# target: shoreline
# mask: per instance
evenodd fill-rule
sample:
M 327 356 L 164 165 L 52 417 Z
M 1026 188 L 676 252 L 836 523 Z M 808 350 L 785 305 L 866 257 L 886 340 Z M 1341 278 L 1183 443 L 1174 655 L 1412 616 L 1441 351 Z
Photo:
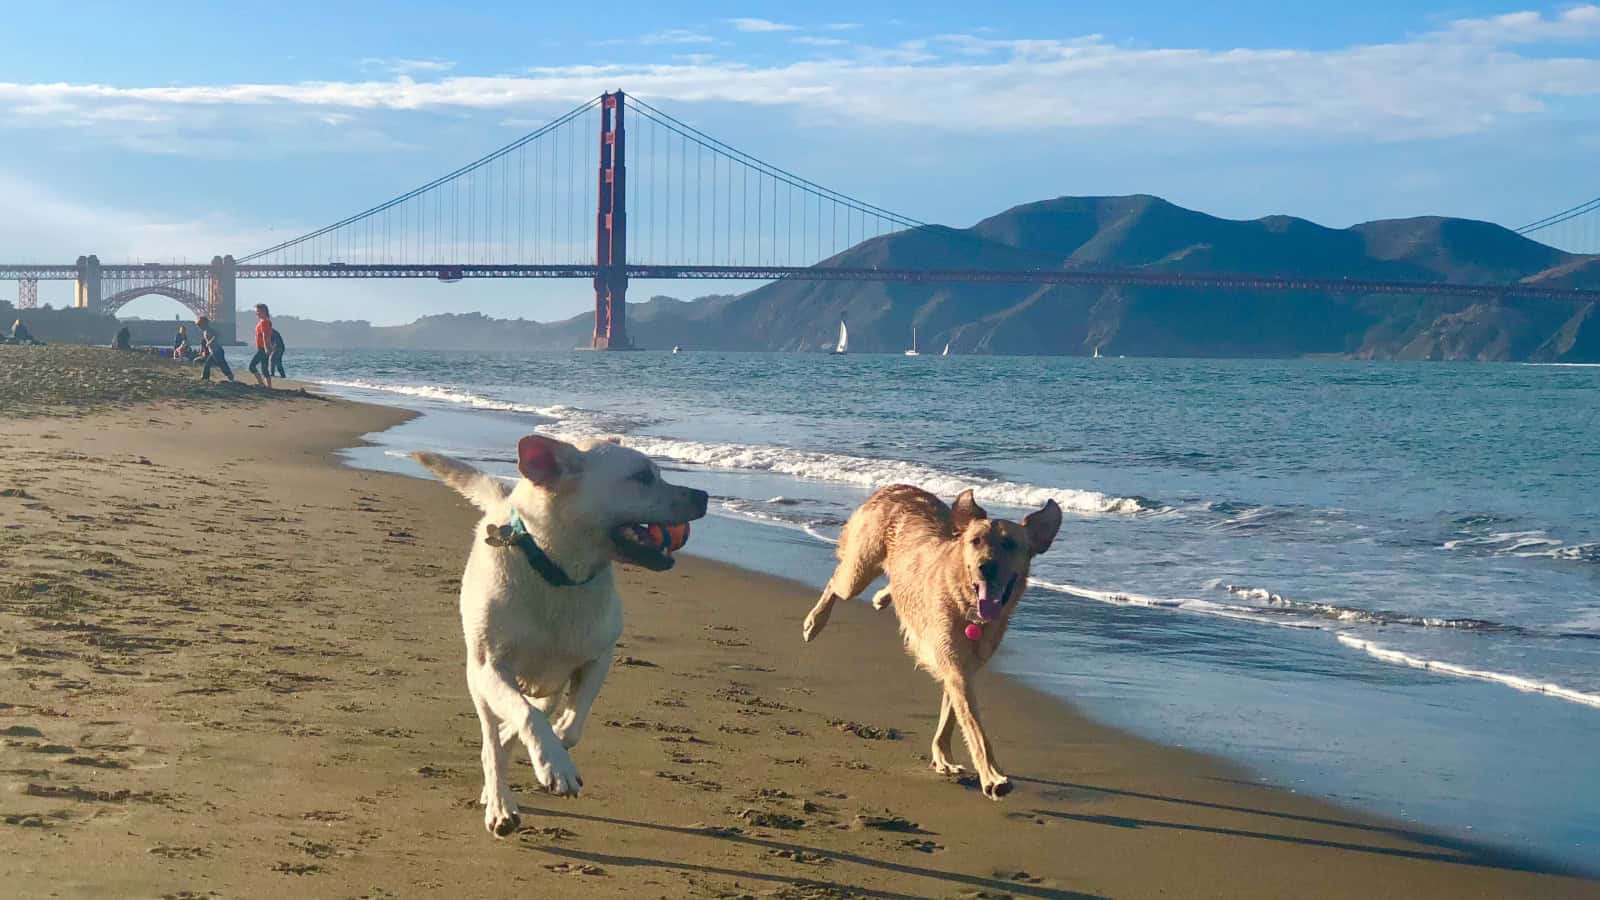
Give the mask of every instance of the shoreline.
M 514 769 L 524 828 L 505 842 L 486 837 L 477 808 L 477 728 L 460 683 L 454 588 L 475 515 L 437 483 L 347 467 L 337 452 L 412 415 L 400 409 L 321 399 L 245 407 L 141 405 L 74 419 L 22 419 L 2 437 L 4 482 L 31 497 L 0 497 L 24 528 L 0 531 L 5 553 L 0 727 L 7 793 L 0 797 L 7 883 L 69 895 L 190 891 L 253 895 L 294 886 L 316 894 L 496 892 L 513 880 L 546 895 L 733 896 L 777 891 L 777 896 L 1142 896 L 1164 891 L 1191 896 L 1411 896 L 1592 895 L 1597 885 L 1534 858 L 1477 846 L 1243 780 L 1229 762 L 1141 740 L 1086 719 L 1068 704 L 992 672 L 982 677 L 983 709 L 1000 760 L 1019 788 L 1000 804 L 925 770 L 937 690 L 905 660 L 891 619 L 862 604 L 842 605 L 816 645 L 801 644 L 797 624 L 814 598 L 798 583 L 690 557 L 664 575 L 620 570 L 628 618 L 623 648 L 576 758 L 588 785 L 579 800 L 559 803 L 529 791 L 526 771 Z
M 1244 784 L 1294 794 L 1298 792 L 1286 774 L 1266 772 L 1221 750 L 1197 748 L 1152 734 L 1140 734 L 1132 724 L 1120 724 L 1082 706 L 1068 695 L 1031 680 L 1027 670 L 1012 664 L 1021 658 L 1008 652 L 996 657 L 985 676 L 1003 680 L 1013 688 L 1055 706 L 1060 713 L 1083 721 L 1123 739 L 1194 756 L 1208 764 L 1228 770 Z M 1363 807 L 1332 789 L 1322 789 L 1304 795 L 1333 807 L 1404 832 L 1427 835 L 1532 862 L 1536 865 L 1574 871 L 1591 878 L 1600 875 L 1600 867 L 1586 867 L 1559 853 L 1473 835 L 1473 825 L 1449 829 L 1439 824 L 1400 816 L 1380 808 Z M 773 579 L 806 596 L 805 607 L 809 608 L 819 587 L 794 573 L 793 565 L 761 568 L 739 563 L 739 551 L 710 557 L 697 555 L 693 546 L 680 555 L 723 566 L 752 577 Z M 831 545 L 833 541 L 824 539 L 811 530 L 773 521 L 768 523 L 731 513 L 718 516 L 729 528 L 797 532 Z M 344 384 L 336 382 L 331 386 L 313 382 L 311 390 L 351 403 L 372 403 L 381 407 L 399 409 L 426 421 L 432 412 L 396 403 L 342 396 L 334 390 Z M 381 471 L 431 481 L 431 476 L 413 467 L 415 475 L 404 471 L 408 466 L 367 465 L 375 460 L 362 461 L 350 456 L 344 464 L 365 471 Z M 1571 702 L 1569 698 L 1545 690 L 1528 690 L 1523 692 Z M 493 406 L 472 411 L 490 414 L 502 411 Z M 1041 590 L 1062 592 L 1061 586 L 1047 583 Z M 1011 645 L 1026 640 L 1022 632 L 1015 632 Z M 1126 604 L 1104 604 L 1112 611 L 1121 610 Z M 1493 683 L 1497 687 L 1507 687 L 1494 679 L 1474 679 Z M 1392 809 L 1404 810 L 1404 804 L 1391 804 Z M 372 442 L 375 447 L 385 446 L 382 439 Z M 439 399 L 423 393 L 424 400 Z M 856 603 L 864 605 L 865 594 Z M 818 581 L 826 574 L 818 570 Z M 392 449 L 383 455 L 394 456 Z M 1338 642 L 1347 643 L 1342 635 Z
M 1206 600 L 1161 601 L 1204 594 L 1092 591 L 1061 583 L 1092 577 L 1095 561 L 1080 551 L 1037 579 L 1027 608 L 993 666 L 1069 702 L 1092 718 L 1155 743 L 1207 752 L 1264 776 L 1263 780 L 1379 816 L 1514 852 L 1541 854 L 1568 866 L 1591 866 L 1600 823 L 1581 799 L 1600 786 L 1579 748 L 1590 745 L 1594 722 L 1564 698 L 1510 690 L 1502 683 L 1396 664 L 1345 643 L 1345 627 L 1282 627 L 1283 621 L 1254 617 L 1245 623 Z M 721 498 L 690 551 L 806 583 L 814 591 L 832 564 L 829 535 L 804 523 L 807 515 L 842 516 L 850 487 L 789 472 L 755 471 L 748 465 L 700 468 L 702 443 L 734 439 L 626 426 L 628 413 L 620 413 L 630 444 L 664 460 L 687 462 L 684 480 Z M 390 385 L 348 380 L 328 382 L 337 396 L 419 411 L 422 417 L 375 439 L 378 446 L 346 455 L 352 464 L 367 470 L 421 474 L 398 456 L 419 447 L 484 459 L 500 474 L 511 472 L 503 451 L 531 426 L 522 413 L 559 434 L 606 427 L 609 403 L 566 399 L 577 406 L 542 406 L 537 398 L 423 378 Z M 808 498 L 810 513 L 788 517 L 784 497 Z M 1085 532 L 1115 526 L 1116 516 L 1080 521 Z M 1408 637 L 1368 628 L 1377 642 Z M 1108 585 L 1140 584 L 1138 575 Z

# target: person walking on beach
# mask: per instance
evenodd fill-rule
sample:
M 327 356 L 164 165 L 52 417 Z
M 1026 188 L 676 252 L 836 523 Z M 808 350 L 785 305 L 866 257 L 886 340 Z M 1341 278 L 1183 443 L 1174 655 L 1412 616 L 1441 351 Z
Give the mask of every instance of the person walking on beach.
M 285 350 L 285 345 L 280 332 L 275 327 L 271 330 L 270 347 L 270 356 L 268 372 L 270 378 L 275 373 L 277 377 L 288 378 L 284 370 L 282 360 Z
M 273 329 L 267 304 L 256 304 L 255 309 L 258 320 L 255 330 L 255 353 L 249 365 L 249 371 L 255 378 L 258 385 L 264 384 L 269 389 L 273 388 L 270 355 L 271 336 Z
M 188 354 L 189 350 L 188 338 L 185 327 L 179 324 L 173 347 L 172 357 L 174 361 L 183 361 Z
M 210 381 L 211 367 L 217 366 L 230 383 L 236 380 L 228 364 L 223 347 L 207 316 L 201 315 L 196 320 L 201 340 L 203 358 L 202 381 Z

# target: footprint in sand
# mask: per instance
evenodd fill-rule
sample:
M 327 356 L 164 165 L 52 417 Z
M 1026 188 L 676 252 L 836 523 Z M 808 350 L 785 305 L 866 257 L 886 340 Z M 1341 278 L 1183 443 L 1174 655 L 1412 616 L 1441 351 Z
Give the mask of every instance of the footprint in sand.
M 805 828 L 807 823 L 805 819 L 780 812 L 761 810 L 746 808 L 738 814 L 738 818 L 742 819 L 753 827 L 786 830 L 799 830 Z
M 858 813 L 853 820 L 851 827 L 856 830 L 871 830 L 904 833 L 929 834 L 916 823 L 894 813 L 887 811 L 883 814 L 872 814 Z
M 556 873 L 594 876 L 602 876 L 606 874 L 604 869 L 596 865 L 562 862 L 564 863 L 545 864 L 544 868 Z
M 890 727 L 881 727 L 853 721 L 837 720 L 830 720 L 828 723 L 840 731 L 867 740 L 899 740 L 903 734 L 897 729 Z
M 722 792 L 723 786 L 718 782 L 704 779 L 693 773 L 674 773 L 662 771 L 658 771 L 654 774 L 659 778 L 699 789 L 708 792 Z
M 1045 885 L 1045 879 L 1031 875 L 1025 871 L 1017 870 L 1002 870 L 993 871 L 993 877 L 1022 884 L 1035 885 Z
M 822 855 L 797 848 L 768 850 L 766 855 L 770 857 L 790 860 L 798 863 L 810 865 L 827 865 L 832 863 L 831 859 Z
M 519 839 L 527 841 L 536 836 L 544 838 L 550 841 L 559 842 L 568 841 L 578 837 L 577 833 L 569 829 L 557 826 L 544 826 L 546 827 L 524 828 L 519 833 Z
M 149 854 L 172 860 L 188 861 L 210 857 L 210 853 L 207 849 L 200 847 L 157 845 L 146 850 Z

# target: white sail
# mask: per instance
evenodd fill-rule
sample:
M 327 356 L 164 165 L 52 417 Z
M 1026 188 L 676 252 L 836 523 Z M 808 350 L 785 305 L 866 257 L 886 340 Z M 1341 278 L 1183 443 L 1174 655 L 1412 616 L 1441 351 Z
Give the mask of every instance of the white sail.
M 943 350 L 942 356 L 949 356 L 950 352 L 950 346 L 948 342 L 947 342 Z
M 848 337 L 846 325 L 842 319 L 839 328 L 839 334 L 836 347 L 833 352 L 836 354 L 844 354 L 848 352 Z

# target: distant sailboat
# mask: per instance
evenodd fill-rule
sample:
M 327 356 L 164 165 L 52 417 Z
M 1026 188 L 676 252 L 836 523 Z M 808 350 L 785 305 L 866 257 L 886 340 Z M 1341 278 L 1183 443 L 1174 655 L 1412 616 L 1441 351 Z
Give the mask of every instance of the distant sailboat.
M 943 349 L 942 356 L 947 357 L 950 355 L 950 344 L 947 342 Z
M 904 355 L 909 356 L 918 356 L 920 355 L 917 348 L 916 330 L 914 326 L 913 331 L 913 336 L 912 347 L 906 351 Z
M 1099 349 L 1098 345 L 1094 348 L 1092 358 L 1102 358 Z
M 674 354 L 679 354 L 682 348 L 678 345 L 674 345 L 671 352 Z
M 830 355 L 845 355 L 848 351 L 848 335 L 846 325 L 842 319 L 839 326 L 839 333 L 837 343 Z

